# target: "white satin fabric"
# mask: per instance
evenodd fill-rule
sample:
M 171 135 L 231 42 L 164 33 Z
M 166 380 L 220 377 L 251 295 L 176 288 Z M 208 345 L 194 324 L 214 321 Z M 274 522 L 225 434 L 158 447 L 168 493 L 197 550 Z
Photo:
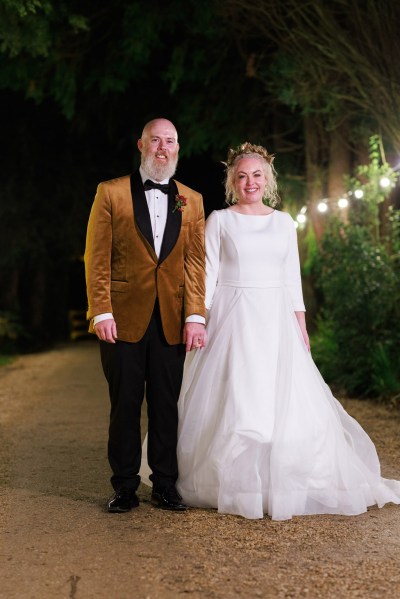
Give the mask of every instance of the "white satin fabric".
M 249 518 L 261 518 L 266 513 L 276 520 L 288 519 L 295 515 L 327 513 L 349 515 L 360 514 L 373 504 L 381 506 L 388 502 L 400 503 L 400 482 L 381 479 L 379 461 L 372 441 L 355 420 L 346 413 L 324 382 L 305 346 L 294 312 L 304 310 L 295 227 L 290 215 L 277 211 L 265 216 L 242 215 L 228 209 L 211 213 L 206 225 L 208 334 L 208 346 L 187 359 L 179 405 L 178 465 L 180 473 L 177 486 L 185 502 L 192 506 L 216 508 L 222 513 L 237 514 Z

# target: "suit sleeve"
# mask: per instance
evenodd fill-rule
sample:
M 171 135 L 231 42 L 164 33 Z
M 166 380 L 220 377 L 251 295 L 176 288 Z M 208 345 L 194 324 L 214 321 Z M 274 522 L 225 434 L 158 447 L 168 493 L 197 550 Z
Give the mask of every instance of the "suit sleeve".
M 193 238 L 185 258 L 185 276 L 184 315 L 185 319 L 190 316 L 196 314 L 205 317 L 206 314 L 204 301 L 205 293 L 205 260 L 204 237 L 204 211 L 202 197 L 199 195 L 199 206 L 196 217 L 196 223 Z
M 99 184 L 90 215 L 88 224 L 85 254 L 85 268 L 88 303 L 87 317 L 89 320 L 97 315 L 105 313 L 112 313 L 110 290 L 111 282 L 112 225 L 112 214 L 110 197 L 107 188 L 104 184 Z
M 205 241 L 206 247 L 206 307 L 208 311 L 211 307 L 218 279 L 220 260 L 220 228 L 218 211 L 214 211 L 209 216 L 206 223 Z
M 288 230 L 288 251 L 286 257 L 284 268 L 284 280 L 285 286 L 288 291 L 294 311 L 306 311 L 303 299 L 301 277 L 300 264 L 297 239 L 297 232 L 293 220 L 289 214 L 288 216 L 287 224 Z

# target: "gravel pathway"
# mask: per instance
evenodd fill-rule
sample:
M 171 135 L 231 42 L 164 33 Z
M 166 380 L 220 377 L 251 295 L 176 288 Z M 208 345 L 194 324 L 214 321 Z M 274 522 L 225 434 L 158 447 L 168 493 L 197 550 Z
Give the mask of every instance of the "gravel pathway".
M 97 344 L 91 341 L 81 341 L 46 353 L 25 356 L 0 369 L 0 420 L 1 568 L 0 597 L 7 599 L 171 599 L 302 598 L 377 598 L 388 599 L 400 597 L 400 507 L 389 505 L 356 517 L 324 516 L 304 517 L 282 522 L 268 520 L 249 521 L 239 517 L 220 515 L 212 510 L 192 510 L 182 514 L 160 511 L 150 505 L 148 487 L 140 486 L 141 507 L 125 515 L 112 515 L 104 512 L 104 503 L 110 493 L 106 445 L 109 408 L 106 387 L 100 368 Z M 377 445 L 384 476 L 400 479 L 400 413 L 366 402 L 347 400 L 344 407 L 358 419 Z

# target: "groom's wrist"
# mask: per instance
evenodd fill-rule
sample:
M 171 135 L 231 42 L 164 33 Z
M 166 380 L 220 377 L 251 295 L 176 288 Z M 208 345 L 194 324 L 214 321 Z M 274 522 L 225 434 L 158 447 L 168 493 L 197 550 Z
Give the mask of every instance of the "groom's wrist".
M 197 314 L 193 314 L 193 315 L 188 316 L 185 321 L 185 323 L 197 323 L 205 325 L 205 318 L 202 316 Z

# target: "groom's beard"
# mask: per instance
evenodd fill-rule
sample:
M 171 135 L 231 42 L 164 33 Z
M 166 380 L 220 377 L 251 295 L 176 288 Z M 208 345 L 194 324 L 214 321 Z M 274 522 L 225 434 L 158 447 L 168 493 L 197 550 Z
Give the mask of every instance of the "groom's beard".
M 150 177 L 153 180 L 157 181 L 161 181 L 166 179 L 170 179 L 175 173 L 178 161 L 178 154 L 172 155 L 168 155 L 168 162 L 165 164 L 161 164 L 157 163 L 153 155 L 144 155 L 142 152 L 141 161 L 141 166 Z

